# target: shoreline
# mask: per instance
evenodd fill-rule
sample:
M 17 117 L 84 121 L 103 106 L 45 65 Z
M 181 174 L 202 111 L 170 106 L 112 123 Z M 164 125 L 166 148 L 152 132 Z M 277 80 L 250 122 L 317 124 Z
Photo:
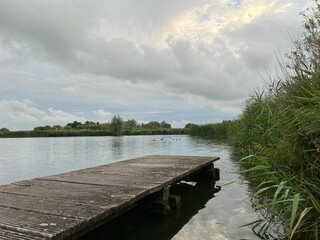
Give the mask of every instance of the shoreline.
M 126 136 L 149 135 L 185 135 L 189 134 L 189 129 L 179 128 L 172 128 L 170 129 L 125 129 L 118 135 L 113 134 L 108 130 L 45 130 L 41 131 L 27 130 L 4 132 L 0 132 L 0 138 L 26 138 L 49 137 L 72 137 L 95 136 Z

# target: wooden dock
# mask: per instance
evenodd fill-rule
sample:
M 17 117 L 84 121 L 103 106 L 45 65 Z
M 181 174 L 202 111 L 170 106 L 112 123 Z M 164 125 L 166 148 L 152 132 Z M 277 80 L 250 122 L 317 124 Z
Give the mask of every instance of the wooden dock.
M 75 239 L 85 233 L 127 211 L 138 204 L 154 205 L 159 207 L 165 214 L 169 208 L 169 186 L 197 174 L 209 175 L 217 178 L 218 172 L 212 165 L 219 157 L 179 156 L 160 156 L 156 155 L 142 157 L 100 166 L 51 176 L 22 181 L 0 186 L 0 240 L 10 240 L 14 239 L 25 240 L 56 239 Z

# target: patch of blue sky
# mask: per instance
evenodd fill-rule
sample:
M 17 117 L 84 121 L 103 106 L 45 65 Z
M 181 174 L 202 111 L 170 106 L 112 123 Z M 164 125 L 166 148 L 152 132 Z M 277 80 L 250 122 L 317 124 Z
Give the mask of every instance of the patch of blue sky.
M 202 13 L 199 17 L 199 21 L 202 22 L 208 21 L 212 19 L 211 18 L 210 14 L 209 14 L 206 12 Z
M 231 0 L 231 2 L 227 4 L 229 7 L 240 7 L 241 5 L 241 0 Z

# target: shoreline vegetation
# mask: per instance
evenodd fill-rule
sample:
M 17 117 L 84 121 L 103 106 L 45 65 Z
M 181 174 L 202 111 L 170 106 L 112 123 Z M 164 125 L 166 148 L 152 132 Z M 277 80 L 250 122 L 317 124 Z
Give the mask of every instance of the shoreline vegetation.
M 181 128 L 161 129 L 162 128 L 156 129 L 143 129 L 137 128 L 139 129 L 124 129 L 121 133 L 116 135 L 112 133 L 108 130 L 50 130 L 36 131 L 32 130 L 28 131 L 12 131 L 3 133 L 0 133 L 0 138 L 24 138 L 47 137 L 71 137 L 94 136 L 120 136 L 143 135 L 183 135 L 188 134 L 188 129 Z
M 164 121 L 160 122 L 156 121 L 151 121 L 146 124 L 138 124 L 135 120 L 131 119 L 124 122 L 120 116 L 114 116 L 110 123 L 103 123 L 87 121 L 88 122 L 83 123 L 76 121 L 69 123 L 65 126 L 56 125 L 52 126 L 40 126 L 36 127 L 32 130 L 27 131 L 11 131 L 6 128 L 0 128 L 0 138 L 19 138 L 42 137 L 67 137 L 90 136 L 112 136 L 135 135 L 173 135 L 188 134 L 188 128 L 171 128 L 170 124 Z
M 236 151 L 240 151 L 243 158 L 239 163 L 244 177 L 248 179 L 253 192 L 254 210 L 259 210 L 262 215 L 261 219 L 251 224 L 253 231 L 262 239 L 319 239 L 320 217 L 320 4 L 316 3 L 314 7 L 309 9 L 303 14 L 305 31 L 300 39 L 294 41 L 294 49 L 287 55 L 288 63 L 278 62 L 282 74 L 270 79 L 267 89 L 263 92 L 257 92 L 247 100 L 243 112 L 236 120 L 213 124 L 195 125 L 190 128 L 190 135 L 210 138 L 224 137 L 235 146 Z

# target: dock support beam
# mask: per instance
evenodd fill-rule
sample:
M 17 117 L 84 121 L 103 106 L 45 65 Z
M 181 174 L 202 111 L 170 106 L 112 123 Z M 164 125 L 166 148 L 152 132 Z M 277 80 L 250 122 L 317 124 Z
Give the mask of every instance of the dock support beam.
M 170 201 L 169 202 L 170 194 L 170 186 L 166 186 L 161 190 L 152 194 L 145 199 L 141 204 L 141 209 L 142 207 L 143 211 L 157 215 L 161 215 L 162 216 L 167 215 L 171 212 Z
M 166 186 L 161 190 L 152 194 L 145 199 L 144 200 L 140 205 L 140 208 L 145 212 L 157 215 L 163 216 L 167 215 L 171 213 L 173 209 L 177 209 L 181 207 L 181 200 L 179 195 L 171 195 L 170 192 L 170 186 Z
M 220 170 L 218 168 L 214 168 L 214 164 L 212 163 L 202 169 L 200 173 L 202 177 L 208 178 L 212 178 L 213 177 L 215 181 L 219 181 L 220 179 Z
M 170 195 L 169 198 L 170 207 L 173 209 L 179 209 L 181 206 L 181 200 L 180 195 Z
M 220 171 L 219 169 L 214 167 L 214 163 L 210 163 L 210 164 L 204 167 L 199 171 L 193 175 L 185 179 L 187 181 L 198 181 L 202 179 L 206 179 L 211 178 L 211 179 L 213 178 L 215 182 L 220 180 Z

